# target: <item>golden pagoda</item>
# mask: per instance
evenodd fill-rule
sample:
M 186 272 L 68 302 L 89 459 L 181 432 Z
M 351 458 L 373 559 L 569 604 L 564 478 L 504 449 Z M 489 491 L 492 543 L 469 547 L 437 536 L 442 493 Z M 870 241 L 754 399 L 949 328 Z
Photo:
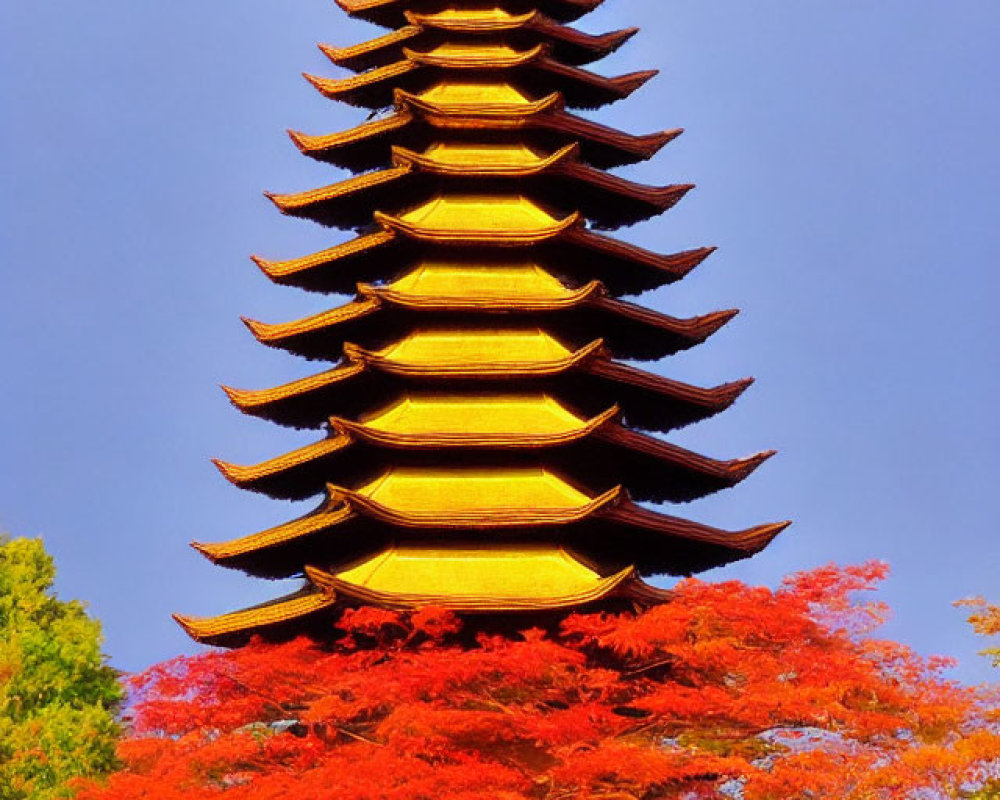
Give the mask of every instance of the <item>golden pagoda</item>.
M 194 546 L 215 563 L 265 578 L 303 577 L 300 591 L 267 604 L 215 618 L 176 617 L 195 640 L 231 647 L 257 635 L 272 638 L 327 631 L 339 611 L 364 604 L 404 610 L 433 604 L 467 614 L 534 613 L 653 604 L 670 596 L 642 581 L 647 574 L 684 575 L 748 557 L 765 547 L 788 522 L 729 532 L 651 510 L 636 503 L 687 502 L 741 482 L 772 453 L 726 461 L 703 456 L 654 436 L 717 414 L 735 401 L 751 380 L 702 389 L 621 363 L 657 360 L 703 342 L 737 313 L 726 310 L 684 320 L 621 299 L 680 280 L 712 252 L 711 248 L 661 256 L 600 233 L 659 215 L 680 200 L 690 185 L 646 186 L 603 171 L 650 158 L 680 131 L 634 136 L 583 118 L 573 109 L 596 108 L 629 96 L 656 73 L 649 71 L 608 78 L 584 68 L 630 39 L 635 28 L 594 36 L 567 26 L 602 0 L 336 0 L 348 14 L 391 29 L 391 33 L 353 47 L 320 46 L 334 64 L 354 74 L 336 79 L 305 76 L 324 96 L 374 111 L 370 120 L 346 132 L 315 136 L 292 132 L 292 140 L 307 156 L 353 171 L 357 177 L 298 194 L 267 194 L 281 212 L 356 233 L 354 238 L 318 253 L 286 261 L 254 260 L 271 281 L 311 291 L 354 295 L 350 302 L 314 316 L 278 324 L 244 320 L 259 342 L 332 365 L 310 377 L 267 390 L 225 390 L 238 410 L 279 424 L 323 431 L 318 442 L 250 467 L 216 462 L 225 477 L 239 487 L 283 499 L 319 498 L 315 511 L 286 524 L 226 542 Z

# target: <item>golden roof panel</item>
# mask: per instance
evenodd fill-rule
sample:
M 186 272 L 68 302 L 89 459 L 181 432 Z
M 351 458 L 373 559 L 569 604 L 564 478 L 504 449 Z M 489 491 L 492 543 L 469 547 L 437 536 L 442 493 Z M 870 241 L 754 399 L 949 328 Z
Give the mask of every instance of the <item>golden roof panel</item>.
M 543 45 L 538 45 L 527 50 L 519 50 L 502 41 L 483 40 L 474 42 L 464 41 L 444 41 L 427 51 L 419 52 L 406 49 L 407 57 L 425 63 L 467 64 L 474 67 L 486 61 L 488 66 L 505 63 L 520 63 L 537 57 L 544 52 Z
M 550 239 L 582 222 L 578 211 L 559 220 L 528 198 L 520 195 L 448 194 L 439 196 L 410 211 L 398 216 L 375 211 L 374 218 L 384 228 L 416 239 L 443 244 L 467 245 L 472 244 L 497 245 L 532 244 Z
M 376 480 L 356 490 L 335 486 L 330 487 L 331 498 L 344 500 L 364 513 L 391 525 L 405 528 L 476 529 L 493 530 L 568 525 L 587 518 L 596 511 L 620 500 L 623 492 L 617 487 L 593 498 L 582 493 L 545 468 L 538 466 L 476 467 L 392 467 Z
M 383 507 L 419 514 L 444 515 L 474 513 L 482 515 L 516 513 L 531 509 L 561 512 L 576 511 L 591 504 L 594 500 L 542 466 L 525 467 L 471 468 L 456 467 L 438 468 L 397 467 L 350 494 L 365 498 Z
M 519 330 L 455 329 L 443 328 L 418 331 L 383 351 L 385 358 L 402 363 L 423 364 L 435 364 L 488 365 L 502 355 L 505 361 L 518 362 L 558 362 L 571 355 L 571 351 L 539 327 Z
M 475 80 L 466 78 L 461 80 L 452 80 L 442 81 L 419 93 L 419 97 L 424 103 L 442 108 L 465 108 L 474 110 L 483 107 L 529 107 L 536 101 L 508 82 L 496 80 Z
M 378 351 L 369 351 L 349 343 L 344 346 L 344 353 L 350 360 L 363 361 L 385 372 L 415 376 L 423 374 L 430 376 L 479 378 L 494 375 L 517 376 L 553 374 L 566 370 L 600 351 L 602 344 L 600 339 L 577 351 L 571 351 L 546 332 L 538 328 L 502 329 L 424 328 L 415 331 L 396 343 Z
M 579 293 L 568 288 L 542 267 L 527 257 L 507 261 L 476 261 L 468 258 L 448 260 L 443 258 L 419 261 L 413 269 L 397 280 L 379 289 L 380 295 L 392 299 L 404 299 L 414 302 L 436 298 L 442 301 L 462 303 L 478 300 L 498 303 L 525 304 L 570 301 Z
M 588 420 L 570 411 L 553 396 L 541 393 L 529 394 L 485 393 L 481 394 L 427 393 L 409 392 L 389 406 L 364 416 L 356 423 L 338 418 L 330 421 L 335 429 L 342 429 L 355 435 L 401 437 L 414 440 L 432 440 L 445 447 L 450 440 L 467 447 L 470 442 L 495 443 L 498 447 L 515 441 L 518 447 L 530 447 L 533 443 L 557 441 L 576 437 L 601 424 L 617 412 L 614 408 L 594 419 Z
M 404 608 L 425 605 L 438 605 L 455 610 L 476 611 L 553 609 L 583 604 L 603 597 L 634 576 L 634 570 L 627 569 L 605 578 L 558 546 L 498 545 L 463 547 L 398 544 L 368 560 L 334 575 L 310 567 L 310 579 L 332 592 L 341 593 L 384 606 Z
M 528 232 L 547 231 L 559 226 L 562 221 L 558 220 L 526 196 L 514 194 L 501 195 L 489 194 L 448 194 L 439 196 L 399 217 L 401 221 L 414 228 L 441 231 L 462 231 L 473 230 L 505 235 L 511 230 Z
M 421 13 L 413 11 L 406 12 L 406 17 L 415 24 L 434 24 L 445 25 L 458 22 L 466 24 L 482 21 L 486 23 L 517 24 L 526 22 L 539 12 L 531 11 L 521 14 L 515 14 L 504 8 L 496 6 L 490 7 L 482 7 L 454 5 L 439 11 L 428 13 Z
M 518 173 L 537 170 L 570 156 L 579 150 L 577 145 L 568 145 L 552 154 L 547 154 L 524 142 L 475 142 L 454 141 L 433 143 L 420 154 L 398 147 L 393 150 L 395 163 L 421 167 L 439 172 L 466 172 L 475 169 L 479 174 Z

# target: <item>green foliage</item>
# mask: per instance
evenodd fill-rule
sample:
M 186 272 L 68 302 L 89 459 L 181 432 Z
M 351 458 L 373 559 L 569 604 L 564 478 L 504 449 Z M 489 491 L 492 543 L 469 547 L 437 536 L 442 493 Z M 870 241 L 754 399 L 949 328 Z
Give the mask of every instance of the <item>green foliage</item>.
M 53 595 L 54 565 L 40 540 L 0 538 L 0 800 L 48 800 L 72 795 L 66 783 L 76 777 L 103 774 L 115 766 L 115 744 L 118 732 L 114 714 L 122 694 L 114 671 L 104 663 L 100 624 L 88 616 L 81 602 L 62 602 Z

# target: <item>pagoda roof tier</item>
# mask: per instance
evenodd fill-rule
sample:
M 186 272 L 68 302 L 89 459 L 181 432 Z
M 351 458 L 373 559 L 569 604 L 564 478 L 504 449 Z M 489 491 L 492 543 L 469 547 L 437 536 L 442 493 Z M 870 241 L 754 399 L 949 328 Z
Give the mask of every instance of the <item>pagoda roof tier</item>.
M 393 466 L 358 489 L 328 485 L 331 498 L 339 498 L 370 516 L 392 525 L 405 528 L 449 530 L 497 530 L 568 525 L 587 518 L 601 509 L 614 504 L 625 496 L 624 490 L 617 486 L 597 496 L 592 496 L 571 485 L 567 481 L 544 466 L 435 467 L 411 466 Z
M 492 542 L 563 542 L 585 552 L 593 552 L 606 562 L 635 564 L 644 574 L 684 575 L 745 559 L 762 550 L 791 523 L 785 522 L 762 525 L 739 531 L 729 531 L 642 508 L 620 493 L 614 502 L 600 506 L 584 519 L 558 526 L 536 526 L 521 529 L 510 528 L 498 538 L 499 531 L 426 528 L 419 519 L 404 527 L 397 525 L 397 515 L 380 515 L 379 509 L 357 503 L 335 490 L 315 511 L 289 523 L 234 540 L 211 544 L 194 543 L 193 547 L 214 563 L 260 577 L 286 578 L 300 573 L 305 563 L 351 563 L 394 541 L 423 542 L 434 540 L 444 543 L 482 542 L 484 534 Z
M 393 146 L 402 146 L 414 151 L 424 150 L 439 140 L 442 131 L 448 132 L 449 138 L 462 138 L 528 141 L 540 149 L 555 150 L 579 141 L 582 159 L 596 168 L 606 169 L 647 160 L 681 133 L 680 129 L 636 136 L 566 112 L 563 97 L 557 93 L 532 102 L 511 85 L 497 84 L 469 84 L 463 92 L 462 86 L 448 85 L 420 96 L 398 89 L 394 95 L 395 112 L 346 131 L 316 136 L 289 130 L 289 135 L 302 154 L 358 172 L 391 166 Z
M 592 350 L 571 364 L 534 377 L 530 388 L 554 394 L 588 413 L 595 414 L 617 403 L 623 411 L 623 421 L 631 427 L 665 432 L 711 417 L 731 406 L 754 381 L 747 379 L 708 388 L 697 387 L 614 362 L 599 350 Z M 358 359 L 329 370 L 270 389 L 246 390 L 223 387 L 232 403 L 244 413 L 293 427 L 317 428 L 330 416 L 357 417 L 374 407 L 388 404 L 409 390 L 422 387 L 440 389 L 444 376 L 427 373 L 400 377 L 379 368 L 378 364 Z M 510 387 L 504 375 L 485 375 L 466 391 L 480 392 Z M 448 392 L 462 392 L 451 382 Z
M 633 568 L 626 568 L 614 574 L 604 576 L 561 547 L 548 545 L 479 545 L 462 549 L 449 546 L 395 544 L 365 561 L 337 573 L 306 567 L 310 580 L 330 592 L 364 604 L 387 608 L 407 609 L 430 605 L 461 612 L 531 611 L 560 610 L 595 603 L 616 595 L 649 603 L 666 602 L 671 593 L 644 585 Z
M 363 422 L 331 418 L 331 433 L 326 439 L 251 467 L 215 461 L 222 474 L 237 487 L 284 499 L 302 499 L 322 493 L 330 481 L 352 481 L 379 472 L 392 465 L 431 469 L 449 459 L 476 468 L 523 465 L 526 459 L 543 459 L 546 466 L 604 491 L 622 484 L 639 500 L 659 502 L 686 502 L 738 484 L 774 453 L 764 452 L 749 458 L 720 461 L 627 429 L 613 420 L 619 413 L 614 407 L 589 420 L 571 412 L 549 396 L 492 394 L 483 396 L 407 395 L 381 414 Z M 589 465 L 583 474 L 580 465 Z
M 384 27 L 398 28 L 408 23 L 408 12 L 427 14 L 458 15 L 471 3 L 455 0 L 336 0 L 337 4 L 348 14 Z M 498 0 L 497 6 L 511 13 L 521 13 L 534 9 L 559 22 L 570 22 L 580 18 L 602 4 L 604 0 Z
M 500 8 L 473 9 L 452 9 L 437 13 L 425 14 L 406 11 L 407 25 L 388 34 L 360 44 L 344 47 L 320 45 L 320 49 L 338 66 L 358 71 L 385 66 L 402 59 L 405 48 L 427 51 L 439 44 L 456 36 L 473 37 L 502 35 L 505 40 L 525 47 L 542 42 L 550 45 L 552 57 L 566 64 L 579 65 L 590 63 L 616 50 L 638 32 L 637 27 L 620 30 L 594 36 L 560 24 L 536 10 L 514 15 Z
M 656 360 L 692 347 L 704 341 L 731 320 L 739 312 L 730 310 L 684 319 L 668 316 L 641 306 L 609 298 L 595 282 L 545 306 L 535 302 L 455 307 L 446 301 L 415 303 L 372 286 L 361 286 L 361 299 L 341 307 L 288 323 L 268 324 L 244 318 L 245 324 L 260 343 L 312 359 L 329 360 L 336 357 L 349 342 L 370 348 L 380 346 L 434 323 L 436 328 L 447 329 L 461 327 L 505 331 L 527 323 L 538 323 L 564 341 L 582 346 L 599 334 L 610 351 L 618 358 L 646 360 Z
M 669 209 L 694 187 L 690 184 L 659 186 L 642 185 L 601 171 L 581 162 L 579 143 L 570 144 L 551 154 L 539 153 L 523 143 L 485 143 L 451 142 L 434 144 L 422 154 L 399 147 L 392 148 L 393 168 L 368 173 L 321 188 L 292 194 L 265 193 L 283 214 L 310 219 L 324 225 L 352 229 L 369 225 L 376 210 L 396 212 L 417 204 L 441 188 L 443 178 L 456 192 L 485 191 L 484 182 L 492 183 L 499 193 L 510 192 L 511 180 L 526 195 L 550 206 L 578 210 L 598 228 L 610 229 L 648 219 Z
M 438 309 L 445 306 L 453 310 L 482 311 L 501 306 L 525 310 L 546 310 L 556 305 L 573 306 L 591 283 L 573 289 L 531 258 L 519 257 L 514 253 L 497 260 L 482 261 L 475 259 L 439 257 L 420 261 L 396 280 L 376 287 L 371 284 L 358 284 L 358 297 L 367 297 L 375 293 L 386 301 L 416 308 Z M 599 284 L 606 293 L 607 288 Z
M 478 76 L 487 76 L 493 84 L 501 73 L 505 80 L 531 87 L 531 92 L 541 94 L 560 93 L 568 106 L 578 108 L 597 108 L 628 97 L 658 73 L 654 69 L 608 78 L 578 67 L 564 64 L 552 58 L 547 44 L 539 44 L 526 50 L 517 50 L 505 43 L 487 42 L 464 43 L 447 41 L 426 52 L 403 47 L 403 58 L 399 61 L 345 78 L 334 79 L 305 74 L 305 78 L 325 97 L 368 109 L 381 109 L 393 104 L 395 91 L 419 93 L 439 87 L 446 89 L 451 81 L 475 81 Z
M 398 217 L 376 212 L 375 218 L 381 229 L 303 258 L 275 262 L 254 256 L 255 263 L 275 283 L 316 291 L 353 293 L 358 283 L 389 281 L 424 257 L 442 257 L 441 247 L 451 250 L 444 258 L 491 261 L 509 257 L 504 248 L 528 248 L 518 256 L 550 265 L 579 285 L 597 279 L 612 295 L 633 294 L 680 280 L 715 250 L 707 247 L 665 256 L 585 228 L 578 213 L 557 220 L 526 198 L 503 205 L 486 197 L 482 205 L 469 198 L 457 203 L 439 198 Z M 454 226 L 467 222 L 478 227 L 459 228 Z
M 246 643 L 255 636 L 267 638 L 284 638 L 293 632 L 300 634 L 312 624 L 328 620 L 336 605 L 336 596 L 332 593 L 314 588 L 306 588 L 285 597 L 239 611 L 215 617 L 193 617 L 175 614 L 174 618 L 191 638 L 200 643 L 228 647 L 238 646 Z

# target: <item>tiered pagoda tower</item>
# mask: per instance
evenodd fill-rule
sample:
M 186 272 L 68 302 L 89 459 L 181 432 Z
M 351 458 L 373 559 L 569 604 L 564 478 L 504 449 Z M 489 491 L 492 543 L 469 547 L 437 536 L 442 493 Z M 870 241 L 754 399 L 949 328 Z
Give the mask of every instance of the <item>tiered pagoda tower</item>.
M 691 186 L 644 186 L 607 173 L 607 169 L 648 159 L 680 132 L 633 136 L 578 116 L 574 109 L 597 108 L 629 96 L 655 74 L 651 71 L 607 78 L 583 68 L 628 41 L 635 28 L 594 37 L 567 26 L 603 0 L 336 0 L 349 14 L 392 29 L 388 35 L 348 48 L 320 47 L 334 64 L 356 73 L 346 78 L 306 77 L 326 97 L 384 113 L 346 132 L 321 135 L 290 134 L 303 154 L 355 172 L 356 177 L 307 192 L 269 196 L 281 212 L 357 233 L 355 237 L 320 253 L 286 261 L 255 260 L 273 282 L 316 292 L 354 294 L 353 301 L 312 317 L 278 324 L 245 321 L 259 342 L 334 366 L 305 379 L 261 391 L 225 390 L 240 411 L 280 424 L 325 432 L 315 444 L 250 467 L 217 462 L 222 474 L 239 487 L 285 499 L 322 498 L 316 511 L 286 524 L 225 543 L 194 545 L 215 563 L 269 579 L 304 575 L 305 586 L 292 596 L 216 618 L 177 617 L 189 634 L 202 642 L 235 646 L 255 634 L 276 637 L 326 629 L 340 609 L 364 604 L 403 609 L 435 604 L 466 613 L 542 612 L 660 602 L 669 595 L 642 582 L 641 575 L 690 573 L 747 557 L 765 547 L 788 523 L 729 532 L 647 509 L 636 502 L 685 502 L 734 485 L 748 476 L 770 453 L 730 461 L 705 457 L 653 436 L 712 416 L 732 405 L 751 380 L 702 389 L 628 366 L 622 360 L 656 360 L 701 343 L 736 314 L 730 310 L 679 320 L 621 299 L 679 280 L 711 254 L 711 247 L 665 256 L 598 233 L 659 215 L 677 202 Z

